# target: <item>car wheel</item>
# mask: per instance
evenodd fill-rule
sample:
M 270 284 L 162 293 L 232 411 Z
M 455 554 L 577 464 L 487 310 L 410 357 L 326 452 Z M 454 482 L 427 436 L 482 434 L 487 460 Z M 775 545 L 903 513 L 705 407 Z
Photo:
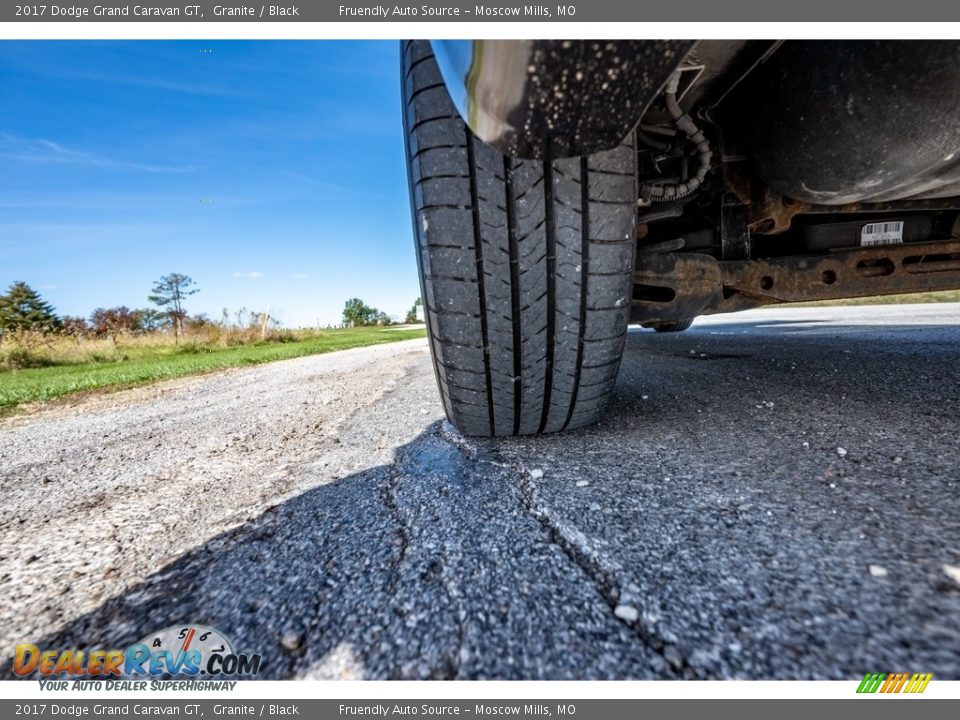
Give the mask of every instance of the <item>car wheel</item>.
M 631 298 L 635 242 L 636 158 L 632 135 L 618 148 L 587 157 L 528 160 L 509 158 L 474 137 L 451 102 L 427 40 L 402 43 L 402 91 L 409 182 L 417 253 L 427 328 L 439 388 L 448 418 L 464 435 L 507 436 L 559 431 L 597 422 L 615 381 L 625 343 Z

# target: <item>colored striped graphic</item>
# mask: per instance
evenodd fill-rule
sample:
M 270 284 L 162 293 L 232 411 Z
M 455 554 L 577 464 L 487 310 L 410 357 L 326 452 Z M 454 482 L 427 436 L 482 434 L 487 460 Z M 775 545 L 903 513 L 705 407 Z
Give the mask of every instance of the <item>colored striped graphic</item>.
M 923 693 L 933 676 L 933 673 L 867 673 L 857 689 L 856 693 L 882 693 L 886 694 L 899 693 L 905 693 L 916 694 Z

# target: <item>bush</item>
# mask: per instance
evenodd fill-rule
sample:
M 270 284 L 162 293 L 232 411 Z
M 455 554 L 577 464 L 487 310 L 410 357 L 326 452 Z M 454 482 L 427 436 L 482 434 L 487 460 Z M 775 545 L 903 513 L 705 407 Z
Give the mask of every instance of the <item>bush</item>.
M 49 358 L 27 347 L 17 345 L 0 352 L 0 367 L 7 370 L 17 370 L 22 369 L 46 367 L 58 364 Z
M 286 343 L 297 342 L 301 339 L 293 332 L 289 330 L 283 330 L 279 331 L 272 331 L 268 333 L 267 339 L 273 342 Z
M 106 354 L 98 352 L 88 353 L 89 361 L 93 363 L 107 363 L 116 362 L 119 357 L 115 354 Z

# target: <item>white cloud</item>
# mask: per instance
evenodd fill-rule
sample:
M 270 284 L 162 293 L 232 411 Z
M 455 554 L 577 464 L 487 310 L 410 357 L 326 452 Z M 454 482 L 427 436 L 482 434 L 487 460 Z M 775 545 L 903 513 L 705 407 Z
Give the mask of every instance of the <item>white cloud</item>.
M 44 138 L 23 138 L 0 132 L 0 158 L 17 161 L 37 163 L 63 163 L 96 166 L 138 171 L 149 173 L 189 173 L 197 171 L 200 167 L 192 165 L 162 165 L 127 161 L 103 156 L 93 153 L 74 150 Z
M 255 279 L 260 278 L 264 276 L 264 272 L 254 271 L 249 272 L 235 272 L 231 275 L 236 278 L 242 278 Z

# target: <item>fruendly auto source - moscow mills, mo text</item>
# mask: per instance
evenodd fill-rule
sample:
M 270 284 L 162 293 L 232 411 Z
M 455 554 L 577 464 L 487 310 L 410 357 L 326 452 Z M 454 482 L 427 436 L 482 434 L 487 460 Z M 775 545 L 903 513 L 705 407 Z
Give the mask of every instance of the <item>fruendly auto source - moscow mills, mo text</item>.
M 339 5 L 339 17 L 380 17 L 384 18 L 397 17 L 417 17 L 430 18 L 435 17 L 468 18 L 473 17 L 496 18 L 534 17 L 542 19 L 548 19 L 560 16 L 574 16 L 577 8 L 573 5 L 561 5 L 553 6 L 526 4 L 516 5 L 476 5 L 472 8 L 463 8 L 455 6 L 432 5 L 356 6 Z

